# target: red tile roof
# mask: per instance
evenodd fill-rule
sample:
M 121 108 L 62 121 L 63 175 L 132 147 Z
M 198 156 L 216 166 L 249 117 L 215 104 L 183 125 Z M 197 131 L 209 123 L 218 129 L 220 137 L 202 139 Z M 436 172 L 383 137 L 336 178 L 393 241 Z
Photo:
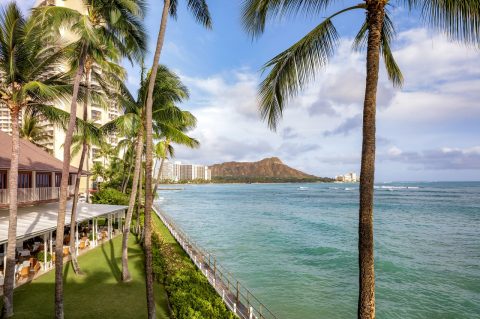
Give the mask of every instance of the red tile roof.
M 63 162 L 37 146 L 26 140 L 20 138 L 20 143 L 19 170 L 34 171 L 61 172 L 62 170 Z M 12 152 L 12 137 L 6 133 L 0 131 L 0 169 L 4 170 L 6 169 L 10 169 L 10 165 Z M 76 173 L 78 169 L 72 166 L 70 168 L 70 173 Z

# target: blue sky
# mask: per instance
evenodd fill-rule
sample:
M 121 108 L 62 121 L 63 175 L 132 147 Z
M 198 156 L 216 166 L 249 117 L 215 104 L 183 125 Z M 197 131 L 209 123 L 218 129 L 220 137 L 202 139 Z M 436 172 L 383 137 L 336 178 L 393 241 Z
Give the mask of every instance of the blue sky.
M 326 69 L 319 71 L 317 78 L 295 99 L 290 102 L 277 132 L 271 132 L 257 114 L 256 89 L 262 78 L 261 67 L 268 60 L 298 40 L 331 11 L 316 18 L 303 16 L 291 17 L 271 23 L 262 37 L 252 41 L 241 28 L 240 0 L 209 0 L 214 30 L 206 30 L 199 26 L 182 4 L 176 21 L 170 19 L 161 61 L 179 74 L 191 91 L 191 99 L 182 106 L 196 115 L 199 121 L 198 126 L 192 133 L 203 144 L 199 150 L 188 150 L 178 147 L 177 159 L 186 162 L 210 164 L 226 161 L 253 161 L 269 156 L 278 156 L 287 164 L 320 176 L 332 176 L 350 171 L 358 172 L 361 149 L 361 111 L 365 78 L 365 53 L 351 53 L 351 41 L 364 16 L 360 11 L 335 20 L 335 25 L 342 36 L 337 54 Z M 399 33 L 394 48 L 394 54 L 406 78 L 403 89 L 393 89 L 382 69 L 379 81 L 377 131 L 378 140 L 376 169 L 378 181 L 419 180 L 480 180 L 480 51 L 452 43 L 441 35 L 430 32 L 421 25 L 417 15 L 404 12 L 401 8 L 391 7 L 391 13 Z M 146 61 L 151 64 L 163 1 L 150 0 L 146 24 L 149 36 L 150 53 Z M 138 68 L 129 68 L 128 85 L 135 90 L 139 76 Z M 343 6 L 355 4 L 359 1 L 338 1 Z M 26 7 L 31 0 L 19 0 Z

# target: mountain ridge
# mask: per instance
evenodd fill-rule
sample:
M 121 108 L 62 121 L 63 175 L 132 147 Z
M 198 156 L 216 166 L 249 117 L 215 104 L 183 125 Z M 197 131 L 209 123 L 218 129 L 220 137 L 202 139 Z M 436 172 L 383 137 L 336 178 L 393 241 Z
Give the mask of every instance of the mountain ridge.
M 234 161 L 221 163 L 212 165 L 210 167 L 213 179 L 246 179 L 257 178 L 270 179 L 268 178 L 277 179 L 297 179 L 301 180 L 310 179 L 317 179 L 318 177 L 308 174 L 284 164 L 280 158 L 276 157 L 270 157 L 254 162 L 238 162 Z

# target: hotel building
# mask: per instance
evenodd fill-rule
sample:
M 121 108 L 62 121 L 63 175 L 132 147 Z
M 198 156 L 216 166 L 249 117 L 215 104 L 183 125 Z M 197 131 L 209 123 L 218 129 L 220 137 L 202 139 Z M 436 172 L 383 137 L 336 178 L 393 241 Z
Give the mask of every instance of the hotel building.
M 88 116 L 87 120 L 92 121 L 98 125 L 102 125 L 116 118 L 120 115 L 120 111 L 118 107 L 115 103 L 109 103 L 108 110 L 94 103 L 87 105 L 87 112 Z M 65 130 L 57 128 L 44 121 L 40 123 L 45 129 L 50 130 L 51 140 L 44 143 L 43 145 L 53 156 L 62 161 L 63 159 L 63 144 L 65 140 Z M 52 6 L 60 6 L 75 9 L 81 12 L 85 11 L 82 0 L 44 0 L 37 2 L 37 6 L 45 5 Z M 5 105 L 0 103 L 0 130 L 11 135 L 11 122 L 9 110 Z M 94 161 L 101 161 L 103 164 L 103 158 L 98 158 L 97 155 L 99 149 L 94 146 L 90 148 L 87 160 L 89 162 L 84 164 L 84 168 L 87 170 L 92 167 Z M 56 107 L 68 112 L 70 111 L 70 102 L 58 102 Z M 107 141 L 112 147 L 118 145 L 118 139 L 116 135 L 112 134 Z M 83 118 L 83 103 L 77 103 L 77 117 Z M 71 164 L 78 167 L 80 159 L 80 154 L 78 154 L 71 159 Z M 81 178 L 80 191 L 82 193 L 86 191 L 86 178 Z M 73 38 L 73 35 L 66 30 L 63 34 L 64 38 L 68 40 Z M 20 117 L 20 123 L 22 122 L 23 114 Z
M 188 164 L 182 164 L 181 162 L 177 162 L 173 163 L 167 160 L 165 160 L 162 167 L 162 171 L 160 176 L 160 180 L 170 181 L 174 181 L 176 182 L 181 181 L 204 180 L 211 180 L 211 171 L 209 167 L 204 165 Z M 158 171 L 160 168 L 160 162 L 158 161 L 155 168 L 154 173 L 154 177 L 158 176 Z

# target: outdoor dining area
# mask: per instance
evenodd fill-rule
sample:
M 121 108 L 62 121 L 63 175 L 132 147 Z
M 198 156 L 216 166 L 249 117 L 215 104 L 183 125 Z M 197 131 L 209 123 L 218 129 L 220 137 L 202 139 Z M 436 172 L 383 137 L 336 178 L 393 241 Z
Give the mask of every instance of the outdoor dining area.
M 52 269 L 55 261 L 56 230 L 58 203 L 49 203 L 18 208 L 17 230 L 15 278 L 15 286 L 19 286 Z M 68 261 L 70 253 L 70 235 L 73 231 L 74 236 L 76 253 L 80 254 L 109 240 L 123 232 L 126 206 L 79 203 L 77 209 L 77 223 L 75 229 L 70 229 L 70 220 L 71 202 L 67 206 L 66 224 L 63 241 L 63 253 L 64 261 Z M 0 209 L 0 288 L 4 283 L 8 229 L 8 209 Z

